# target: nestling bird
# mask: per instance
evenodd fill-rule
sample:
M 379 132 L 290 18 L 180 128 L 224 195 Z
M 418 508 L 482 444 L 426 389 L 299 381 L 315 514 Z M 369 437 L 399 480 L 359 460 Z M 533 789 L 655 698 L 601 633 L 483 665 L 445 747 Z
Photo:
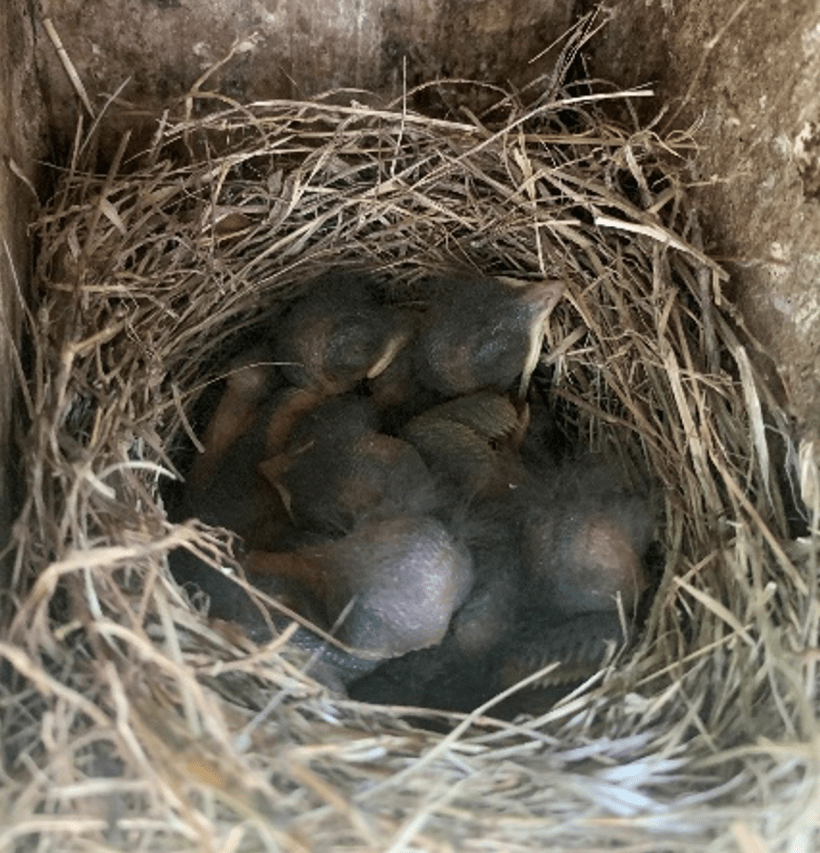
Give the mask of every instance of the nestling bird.
M 429 409 L 411 420 L 401 432 L 402 437 L 414 445 L 430 469 L 442 483 L 449 500 L 455 503 L 505 494 L 523 480 L 525 474 L 516 451 L 526 429 L 527 419 L 526 405 L 516 406 L 504 395 L 488 389 L 454 399 Z
M 509 700 L 499 713 L 529 710 L 554 699 L 598 667 L 608 646 L 623 642 L 648 582 L 646 556 L 654 527 L 650 500 L 593 459 L 562 461 L 568 449 L 549 401 L 525 402 L 525 392 L 541 350 L 547 317 L 563 292 L 560 282 L 518 284 L 490 278 L 430 280 L 423 286 L 424 310 L 387 307 L 367 277 L 332 271 L 283 311 L 269 347 L 252 350 L 230 366 L 224 393 L 203 436 L 204 452 L 193 464 L 178 513 L 226 527 L 244 540 L 239 561 L 256 590 L 248 591 L 192 553 L 179 550 L 169 558 L 176 578 L 211 595 L 211 614 L 234 621 L 254 639 L 265 639 L 282 624 L 274 604 L 259 608 L 253 598 L 261 592 L 277 598 L 335 638 L 329 645 L 303 625 L 296 631 L 296 644 L 318 658 L 327 683 L 350 686 L 353 697 L 470 710 L 556 659 L 563 667 L 520 700 Z
M 372 673 L 351 685 L 350 695 L 360 700 L 385 704 L 424 706 L 468 712 L 498 692 L 500 664 L 499 649 L 509 654 L 521 629 L 520 618 L 522 592 L 513 506 L 505 504 L 499 509 L 492 500 L 454 510 L 451 525 L 457 532 L 458 538 L 468 546 L 472 557 L 474 582 L 464 602 L 454 613 L 447 633 L 440 644 L 383 663 Z
M 447 397 L 466 395 L 483 388 L 506 391 L 517 377 L 522 376 L 520 397 L 539 358 L 546 319 L 563 292 L 563 284 L 541 282 L 517 286 L 494 279 L 480 277 L 471 280 L 437 279 L 430 283 L 431 294 L 427 313 L 412 347 L 414 370 L 418 383 Z
M 305 594 L 325 608 L 325 628 L 334 630 L 335 636 L 350 647 L 391 657 L 436 644 L 445 636 L 452 615 L 465 599 L 472 582 L 472 566 L 469 551 L 454 540 L 442 524 L 431 517 L 417 515 L 375 520 L 364 523 L 346 536 L 323 544 L 285 552 L 251 551 L 244 562 L 250 577 L 264 590 L 266 578 L 274 582 L 293 581 L 302 586 Z
M 275 633 L 292 627 L 291 619 L 276 608 L 269 608 L 255 601 L 234 577 L 228 576 L 182 546 L 168 554 L 169 565 L 177 583 L 184 587 L 193 600 L 207 598 L 207 614 L 209 618 L 225 621 L 236 626 L 253 641 L 260 644 L 270 641 Z M 317 679 L 333 689 L 344 690 L 346 685 L 363 677 L 374 670 L 381 660 L 380 656 L 364 653 L 358 654 L 332 643 L 305 625 L 299 625 L 290 637 L 290 644 L 309 655 L 309 669 Z
M 295 300 L 278 324 L 272 345 L 273 355 L 286 379 L 293 385 L 327 395 L 341 394 L 351 390 L 362 380 L 378 376 L 405 345 L 412 333 L 412 327 L 404 312 L 381 305 L 374 295 L 372 283 L 361 275 L 337 271 L 327 274 L 314 283 L 307 294 Z
M 198 518 L 210 524 L 225 527 L 240 536 L 248 547 L 273 547 L 281 531 L 290 521 L 280 495 L 261 474 L 258 467 L 264 456 L 264 433 L 257 425 L 234 442 L 223 455 L 212 476 L 200 484 L 187 484 L 180 503 L 173 515 L 179 519 Z
M 561 665 L 543 676 L 536 684 L 540 688 L 578 682 L 588 677 L 600 668 L 610 646 L 614 649 L 624 644 L 627 639 L 617 613 L 613 610 L 587 612 L 558 623 L 546 620 L 529 622 L 522 626 L 513 643 L 501 653 L 498 680 L 498 689 L 505 689 L 553 663 Z
M 544 710 L 600 668 L 605 652 L 626 642 L 617 600 L 621 599 L 627 632 L 646 579 L 643 560 L 652 533 L 652 518 L 647 499 L 623 485 L 606 466 L 588 460 L 567 463 L 563 469 L 538 468 L 538 480 L 530 471 L 514 490 L 471 502 L 459 524 L 459 536 L 470 546 L 475 581 L 463 605 L 455 613 L 443 643 L 395 661 L 387 661 L 351 687 L 351 695 L 362 700 L 391 704 L 409 704 L 469 711 L 551 663 L 561 663 L 557 669 L 492 710 L 502 717 Z
M 493 498 L 471 502 L 454 519 L 461 540 L 468 545 L 473 561 L 474 583 L 464 604 L 454 616 L 451 625 L 451 633 L 455 646 L 472 664 L 517 633 L 522 607 L 522 599 L 525 595 L 521 568 L 517 502 L 508 498 L 502 499 Z
M 285 452 L 261 463 L 260 470 L 279 491 L 296 524 L 311 530 L 331 535 L 349 532 L 359 523 L 368 518 L 433 512 L 438 503 L 435 482 L 418 452 L 407 442 L 378 432 L 376 410 L 368 399 L 348 395 L 330 399 L 305 417 L 294 430 Z
M 495 706 L 493 713 L 503 718 L 513 718 L 519 714 L 540 715 L 601 669 L 610 658 L 630 641 L 630 625 L 622 626 L 618 612 L 611 610 L 582 614 L 559 624 L 525 621 L 514 644 L 498 650 L 494 676 L 495 692 L 500 692 L 543 670 L 543 674 Z
M 627 615 L 631 614 L 647 585 L 644 559 L 652 539 L 653 519 L 648 499 L 643 495 L 626 487 L 608 467 L 584 461 L 567 465 L 549 481 L 532 482 L 522 491 L 521 556 L 526 596 L 543 611 L 564 619 L 593 611 L 616 610 L 618 597 Z
M 498 643 L 476 656 L 465 654 L 449 633 L 440 645 L 383 662 L 372 672 L 353 682 L 349 694 L 358 700 L 383 704 L 419 706 L 469 712 L 526 678 L 545 669 L 544 675 L 502 702 L 495 704 L 490 712 L 494 716 L 509 719 L 521 713 L 540 714 L 601 668 L 608 654 L 627 642 L 616 612 L 588 613 L 557 625 L 541 623 L 517 625 L 517 630 L 506 635 L 503 642 Z
M 232 374 L 241 378 L 240 390 L 250 387 L 255 389 L 254 399 L 249 395 L 237 401 L 238 395 L 229 383 L 205 434 L 219 437 L 220 452 L 208 457 L 205 465 L 197 460 L 192 471 L 198 474 L 187 479 L 181 503 L 174 514 L 182 518 L 195 517 L 231 530 L 243 539 L 247 547 L 274 547 L 281 533 L 291 522 L 280 492 L 261 472 L 260 465 L 274 452 L 279 451 L 297 424 L 324 399 L 303 389 L 284 388 L 277 391 L 268 399 L 255 399 L 262 384 L 248 382 L 249 369 Z M 206 449 L 218 445 L 215 441 L 205 445 Z
M 284 451 L 298 425 L 329 399 L 317 391 L 294 387 L 286 387 L 277 392 L 263 408 L 261 414 L 264 425 L 264 458 L 268 459 Z
M 271 615 L 255 604 L 249 595 L 233 578 L 206 562 L 187 548 L 179 547 L 169 553 L 168 558 L 171 571 L 177 583 L 188 590 L 190 596 L 205 595 L 208 600 L 208 616 L 231 622 L 240 626 L 249 638 L 258 643 L 266 642 L 271 638 L 273 625 Z

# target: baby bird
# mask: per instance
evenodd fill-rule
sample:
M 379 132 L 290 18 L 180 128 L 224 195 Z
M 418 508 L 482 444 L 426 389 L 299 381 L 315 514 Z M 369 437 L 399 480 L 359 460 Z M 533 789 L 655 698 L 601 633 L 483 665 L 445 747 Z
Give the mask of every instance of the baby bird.
M 331 272 L 317 281 L 303 297 L 296 299 L 278 323 L 273 343 L 273 354 L 285 378 L 293 385 L 326 395 L 341 394 L 351 390 L 362 380 L 375 378 L 386 368 L 408 341 L 412 333 L 412 326 L 403 312 L 381 305 L 374 296 L 369 281 L 353 273 Z
M 453 644 L 472 665 L 516 633 L 520 614 L 523 588 L 517 518 L 518 508 L 514 500 L 493 499 L 472 502 L 456 520 L 460 539 L 466 542 L 472 555 L 475 581 L 464 604 L 454 616 L 451 625 Z
M 542 688 L 578 683 L 600 669 L 610 646 L 614 649 L 624 644 L 627 639 L 617 613 L 613 610 L 581 614 L 558 624 L 542 620 L 523 624 L 515 637 L 515 642 L 501 652 L 498 679 L 499 689 L 505 689 L 554 662 L 562 665 L 546 674 L 533 685 Z
M 459 540 L 468 546 L 472 559 L 474 582 L 464 602 L 451 618 L 449 629 L 440 644 L 383 663 L 372 673 L 352 685 L 351 696 L 360 700 L 385 704 L 424 706 L 468 712 L 499 691 L 500 649 L 509 654 L 520 631 L 520 602 L 522 593 L 514 508 L 512 504 L 487 501 L 472 504 L 451 521 Z
M 329 400 L 307 415 L 294 430 L 285 452 L 261 463 L 260 470 L 279 491 L 296 524 L 305 528 L 328 535 L 350 532 L 357 524 L 367 518 L 432 513 L 438 504 L 435 482 L 418 452 L 407 442 L 378 432 L 376 410 L 368 399 L 347 395 Z
M 419 383 L 447 397 L 466 395 L 483 388 L 506 391 L 518 375 L 522 377 L 520 392 L 521 397 L 540 354 L 546 319 L 563 292 L 563 284 L 542 282 L 516 286 L 490 278 L 478 278 L 473 280 L 436 280 L 431 283 L 432 293 L 428 310 L 412 349 L 415 374 Z
M 284 451 L 298 425 L 328 399 L 316 391 L 295 387 L 286 387 L 277 392 L 262 410 L 261 417 L 264 423 L 264 458 L 269 459 Z
M 225 574 L 185 548 L 179 547 L 168 554 L 169 566 L 175 579 L 197 603 L 207 603 L 207 613 L 210 618 L 228 622 L 239 628 L 249 639 L 260 644 L 268 642 L 278 632 L 293 628 L 292 620 L 277 607 L 270 608 L 255 601 L 236 579 Z M 314 677 L 332 689 L 344 691 L 346 685 L 362 678 L 374 670 L 382 660 L 380 656 L 363 652 L 359 654 L 334 643 L 305 625 L 298 625 L 290 637 L 290 645 L 308 657 L 307 666 Z
M 543 711 L 600 668 L 606 652 L 626 642 L 617 606 L 620 597 L 628 624 L 647 581 L 643 561 L 652 534 L 652 518 L 646 498 L 627 489 L 606 467 L 588 462 L 575 462 L 559 472 L 546 463 L 539 470 L 539 480 L 529 471 L 515 489 L 473 501 L 460 527 L 460 537 L 470 545 L 475 581 L 463 605 L 455 613 L 443 643 L 394 662 L 387 661 L 352 687 L 352 696 L 366 701 L 419 705 L 469 711 L 553 662 L 561 665 L 538 682 L 493 709 L 492 714 L 503 717 Z
M 188 591 L 192 598 L 206 597 L 208 602 L 208 613 L 209 617 L 231 622 L 240 626 L 246 635 L 256 643 L 265 643 L 271 638 L 273 625 L 271 614 L 256 605 L 248 593 L 234 579 L 184 547 L 177 547 L 168 554 L 169 567 L 177 583 Z
M 181 512 L 229 528 L 245 540 L 243 564 L 251 584 L 283 601 L 346 646 L 346 650 L 302 626 L 297 633 L 300 645 L 358 697 L 470 710 L 553 660 L 562 660 L 561 672 L 538 686 L 542 697 L 555 697 L 599 666 L 607 647 L 623 641 L 619 604 L 629 622 L 648 583 L 645 559 L 654 525 L 647 498 L 622 484 L 607 468 L 589 461 L 557 464 L 562 448 L 545 451 L 554 431 L 545 401 L 530 437 L 530 409 L 523 397 L 541 350 L 546 319 L 563 292 L 560 283 L 514 284 L 489 278 L 430 281 L 426 311 L 393 310 L 380 303 L 368 279 L 335 271 L 323 277 L 284 311 L 269 349 L 252 350 L 230 368 L 224 393 L 203 436 L 204 451 L 191 468 Z M 253 597 L 191 553 L 179 551 L 169 558 L 176 578 L 211 595 L 211 613 L 234 621 L 254 638 L 265 639 L 280 626 L 281 616 L 255 605 Z
M 444 637 L 453 613 L 464 601 L 472 582 L 472 565 L 469 551 L 455 541 L 442 524 L 429 516 L 408 515 L 365 522 L 343 538 L 286 552 L 250 551 L 244 563 L 251 580 L 264 590 L 268 579 L 276 586 L 282 582 L 294 582 L 302 587 L 304 594 L 324 606 L 325 627 L 350 647 L 389 658 L 436 644 Z
M 488 506 L 471 521 L 473 532 L 467 535 L 473 559 L 474 584 L 465 601 L 452 618 L 449 631 L 440 644 L 384 663 L 351 685 L 351 696 L 360 700 L 385 704 L 421 706 L 468 712 L 550 664 L 556 664 L 544 676 L 488 711 L 491 715 L 507 719 L 521 713 L 540 714 L 598 670 L 609 652 L 626 642 L 618 613 L 614 608 L 565 618 L 549 608 L 538 608 L 529 588 L 522 581 L 517 528 L 512 503 L 502 510 Z
M 578 461 L 557 474 L 552 482 L 531 483 L 522 492 L 521 555 L 526 596 L 533 606 L 560 619 L 567 619 L 593 611 L 616 610 L 619 597 L 627 615 L 632 614 L 647 584 L 644 559 L 652 539 L 653 520 L 648 501 L 644 496 L 626 488 L 608 468 Z
M 539 678 L 522 687 L 493 708 L 492 714 L 508 720 L 522 713 L 537 716 L 544 713 L 557 702 L 601 669 L 617 650 L 630 641 L 629 630 L 625 633 L 617 612 L 609 610 L 582 614 L 559 624 L 531 621 L 523 624 L 514 642 L 497 650 L 493 679 L 496 692 L 509 688 L 540 671 L 545 670 Z
M 403 429 L 401 436 L 415 446 L 430 469 L 442 483 L 449 501 L 455 503 L 498 495 L 503 496 L 523 480 L 524 471 L 518 458 L 517 449 L 527 427 L 527 406 L 517 407 L 504 395 L 490 390 L 484 390 L 440 404 L 413 418 Z

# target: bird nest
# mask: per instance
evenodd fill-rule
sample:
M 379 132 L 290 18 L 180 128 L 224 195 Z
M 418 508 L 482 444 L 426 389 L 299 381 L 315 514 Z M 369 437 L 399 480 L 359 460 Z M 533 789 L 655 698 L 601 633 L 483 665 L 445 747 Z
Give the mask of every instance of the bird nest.
M 96 135 L 82 135 L 36 228 L 37 258 L 21 462 L 27 490 L 15 531 L 14 614 L 0 649 L 7 664 L 3 728 L 6 767 L 0 849 L 77 850 L 331 850 L 694 849 L 781 849 L 816 836 L 817 749 L 816 688 L 818 485 L 810 446 L 800 456 L 786 436 L 786 419 L 758 368 L 760 355 L 721 291 L 727 275 L 704 252 L 683 175 L 692 147 L 685 135 L 669 138 L 607 118 L 646 93 L 585 86 L 504 94 L 478 117 L 465 109 L 458 120 L 419 114 L 403 105 L 363 106 L 361 93 L 242 106 L 200 97 L 184 117 L 165 120 L 147 151 L 129 159 L 126 138 L 101 175 L 89 168 Z M 232 563 L 230 535 L 198 522 L 170 523 L 165 510 L 166 485 L 180 476 L 203 432 L 203 405 L 232 357 L 329 266 L 363 268 L 401 299 L 428 273 L 456 267 L 525 281 L 561 279 L 565 294 L 551 315 L 536 380 L 548 393 L 561 434 L 574 446 L 598 452 L 654 479 L 665 571 L 637 642 L 551 709 L 505 721 L 493 717 L 491 702 L 466 715 L 362 704 L 317 684 L 289 649 L 287 633 L 259 648 L 229 624 L 212 623 L 171 579 L 166 555 L 182 544 L 216 564 Z M 802 539 L 789 534 L 794 507 L 808 507 Z

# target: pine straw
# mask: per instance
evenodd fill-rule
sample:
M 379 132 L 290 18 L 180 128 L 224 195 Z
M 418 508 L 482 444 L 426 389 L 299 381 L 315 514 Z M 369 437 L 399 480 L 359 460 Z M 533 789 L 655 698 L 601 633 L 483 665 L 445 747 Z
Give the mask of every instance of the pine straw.
M 757 354 L 721 293 L 724 272 L 704 256 L 680 171 L 693 150 L 684 137 L 663 140 L 646 130 L 619 127 L 605 118 L 609 103 L 647 93 L 546 92 L 526 108 L 511 94 L 483 119 L 432 120 L 402 108 L 366 109 L 351 96 L 226 107 L 204 117 L 167 122 L 147 155 L 125 163 L 122 146 L 105 176 L 87 173 L 83 137 L 39 226 L 38 307 L 32 322 L 31 428 L 23 448 L 29 491 L 16 531 L 16 618 L 0 649 L 19 677 L 3 696 L 6 772 L 0 850 L 351 850 L 804 850 L 817 843 L 820 734 L 817 718 L 817 546 L 820 493 L 814 449 L 804 444 L 798 464 L 777 462 L 775 438 L 787 422 L 755 368 Z M 200 427 L 196 405 L 250 329 L 275 322 L 276 306 L 330 264 L 374 269 L 397 299 L 412 298 L 412 283 L 428 270 L 459 265 L 521 279 L 564 278 L 568 291 L 551 319 L 542 366 L 567 434 L 655 478 L 661 500 L 666 572 L 640 644 L 540 718 L 500 723 L 483 708 L 468 717 L 360 705 L 319 688 L 279 639 L 267 648 L 252 647 L 237 631 L 204 620 L 169 578 L 165 554 L 181 542 L 222 563 L 231 562 L 225 534 L 200 525 L 168 523 L 159 489 Z M 813 537 L 788 542 L 781 490 L 786 469 L 812 512 Z

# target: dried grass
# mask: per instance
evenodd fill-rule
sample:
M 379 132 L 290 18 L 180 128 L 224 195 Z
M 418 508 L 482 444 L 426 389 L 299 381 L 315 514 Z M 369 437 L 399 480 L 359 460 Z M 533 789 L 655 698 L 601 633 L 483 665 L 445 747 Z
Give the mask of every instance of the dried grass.
M 608 106 L 646 93 L 544 91 L 525 106 L 511 94 L 482 119 L 434 120 L 397 106 L 369 109 L 344 92 L 312 101 L 232 105 L 192 102 L 188 119 L 166 121 L 146 155 L 125 163 L 125 142 L 103 176 L 86 170 L 94 139 L 81 135 L 50 207 L 39 222 L 36 315 L 32 320 L 29 431 L 22 448 L 29 491 L 16 528 L 15 619 L 0 648 L 15 677 L 2 694 L 5 763 L 0 850 L 77 851 L 537 850 L 796 851 L 818 846 L 820 733 L 817 717 L 818 545 L 820 510 L 816 450 L 804 443 L 797 465 L 780 462 L 788 422 L 755 368 L 757 353 L 720 291 L 726 275 L 704 255 L 681 175 L 692 148 L 684 136 L 668 139 L 607 120 Z M 183 542 L 216 561 L 231 561 L 224 535 L 197 524 L 171 525 L 165 517 L 159 485 L 174 474 L 179 451 L 199 429 L 196 404 L 249 329 L 275 321 L 277 306 L 328 265 L 367 266 L 402 300 L 427 270 L 464 264 L 500 276 L 566 279 L 566 297 L 552 315 L 543 361 L 566 433 L 657 479 L 667 568 L 640 644 L 542 717 L 508 723 L 475 714 L 436 714 L 441 732 L 419 724 L 420 713 L 356 704 L 318 687 L 281 640 L 261 649 L 197 614 L 169 577 L 165 554 Z M 789 470 L 810 511 L 811 535 L 789 542 L 781 491 Z

